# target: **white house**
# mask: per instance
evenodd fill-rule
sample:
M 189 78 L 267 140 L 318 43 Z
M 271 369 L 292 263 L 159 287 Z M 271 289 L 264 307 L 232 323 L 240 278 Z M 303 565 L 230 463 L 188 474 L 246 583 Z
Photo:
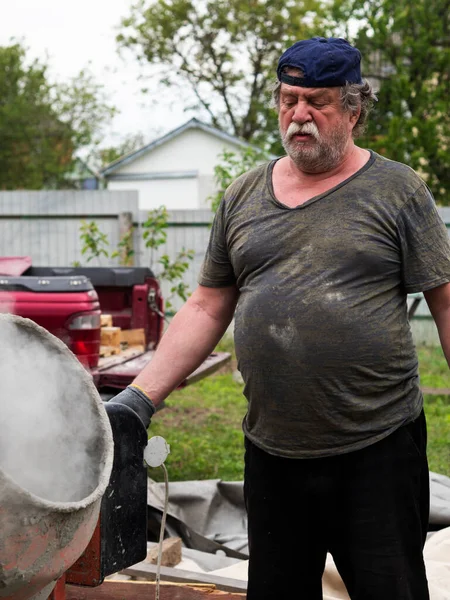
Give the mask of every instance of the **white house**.
M 234 152 L 249 145 L 242 140 L 201 122 L 194 118 L 183 125 L 143 147 L 107 165 L 102 171 L 108 190 L 137 190 L 139 194 L 139 209 L 150 210 L 165 205 L 168 210 L 186 210 L 210 208 L 208 197 L 215 192 L 214 168 L 220 161 L 220 156 L 225 149 Z

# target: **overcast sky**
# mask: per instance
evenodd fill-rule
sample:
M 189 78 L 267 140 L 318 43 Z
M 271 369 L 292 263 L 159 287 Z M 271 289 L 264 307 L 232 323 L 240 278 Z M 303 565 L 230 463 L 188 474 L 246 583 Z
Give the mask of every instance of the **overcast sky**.
M 131 55 L 124 60 L 119 57 L 115 40 L 116 30 L 121 18 L 129 15 L 133 0 L 0 0 L 0 45 L 9 45 L 11 37 L 23 40 L 29 51 L 28 56 L 47 59 L 51 69 L 51 77 L 60 81 L 75 75 L 90 63 L 97 82 L 104 85 L 111 101 L 120 111 L 107 134 L 106 143 L 114 143 L 128 134 L 142 132 L 146 142 L 178 126 L 194 115 L 184 113 L 182 103 L 155 107 L 139 90 L 151 82 L 139 82 L 138 77 L 141 71 Z

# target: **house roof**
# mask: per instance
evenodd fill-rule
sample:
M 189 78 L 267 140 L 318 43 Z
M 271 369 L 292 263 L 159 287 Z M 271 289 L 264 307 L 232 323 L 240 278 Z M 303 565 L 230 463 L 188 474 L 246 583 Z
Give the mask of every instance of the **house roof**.
M 151 151 L 166 143 L 188 130 L 193 129 L 197 129 L 201 130 L 227 142 L 231 143 L 237 146 L 248 147 L 252 145 L 243 140 L 204 123 L 195 118 L 192 118 L 184 124 L 173 130 L 161 137 L 135 151 L 123 156 L 102 168 L 101 174 L 106 177 L 126 165 L 132 162 Z

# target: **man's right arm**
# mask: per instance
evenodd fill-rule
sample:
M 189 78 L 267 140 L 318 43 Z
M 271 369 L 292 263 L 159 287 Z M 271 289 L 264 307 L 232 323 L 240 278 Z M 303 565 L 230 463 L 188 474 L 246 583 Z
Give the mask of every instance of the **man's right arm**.
M 146 428 L 149 424 L 157 406 L 210 355 L 226 330 L 233 317 L 239 294 L 235 283 L 234 270 L 229 260 L 224 225 L 224 204 L 222 203 L 215 215 L 208 247 L 199 280 L 205 285 L 199 285 L 176 315 L 162 338 L 152 359 L 130 385 L 111 401 L 126 405 L 138 415 Z
M 202 286 L 198 286 L 194 292 L 172 320 L 170 325 L 161 340 L 153 358 L 136 378 L 132 385 L 144 391 L 157 407 L 167 396 L 209 356 L 225 332 L 233 317 L 239 294 L 235 286 L 214 288 Z

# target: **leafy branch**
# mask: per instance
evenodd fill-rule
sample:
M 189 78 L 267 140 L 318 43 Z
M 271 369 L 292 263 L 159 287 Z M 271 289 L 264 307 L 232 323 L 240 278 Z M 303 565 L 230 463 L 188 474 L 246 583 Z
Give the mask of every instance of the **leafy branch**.
M 97 258 L 99 261 L 102 256 L 108 259 L 109 253 L 107 249 L 109 246 L 109 242 L 106 234 L 101 231 L 95 221 L 87 222 L 83 220 L 80 229 L 80 239 L 83 245 L 82 246 L 81 253 L 83 256 L 87 255 L 87 263 Z
M 186 301 L 190 294 L 189 287 L 182 279 L 189 268 L 190 264 L 194 257 L 194 251 L 183 248 L 178 252 L 173 260 L 165 253 L 156 260 L 156 252 L 159 247 L 166 243 L 167 239 L 168 219 L 168 213 L 166 207 L 162 206 L 149 212 L 146 221 L 142 224 L 143 232 L 142 237 L 145 243 L 145 247 L 150 249 L 150 266 L 159 280 L 168 282 L 171 286 L 169 296 L 165 298 L 165 305 L 170 311 L 174 308 L 172 302 L 174 296 Z M 88 263 L 95 259 L 100 263 L 102 258 L 119 258 L 122 265 L 131 266 L 133 262 L 133 257 L 135 253 L 133 249 L 133 240 L 134 228 L 130 228 L 122 237 L 114 251 L 109 252 L 110 243 L 106 234 L 102 232 L 95 221 L 87 222 L 83 220 L 80 229 L 80 239 L 82 243 L 81 254 L 86 257 Z M 81 266 L 78 261 L 74 266 Z
M 170 289 L 170 295 L 165 298 L 166 309 L 173 310 L 173 305 L 171 301 L 174 297 L 179 297 L 185 302 L 190 294 L 188 285 L 183 281 L 183 277 L 190 265 L 194 257 L 194 251 L 183 248 L 176 255 L 172 261 L 167 254 L 160 256 L 156 262 L 160 266 L 160 270 L 156 273 L 158 278 L 162 281 L 166 281 L 173 284 Z M 144 230 L 143 237 L 146 247 L 150 249 L 150 267 L 154 269 L 156 250 L 167 241 L 168 217 L 167 209 L 161 205 L 159 208 L 149 211 L 147 220 L 142 225 Z

